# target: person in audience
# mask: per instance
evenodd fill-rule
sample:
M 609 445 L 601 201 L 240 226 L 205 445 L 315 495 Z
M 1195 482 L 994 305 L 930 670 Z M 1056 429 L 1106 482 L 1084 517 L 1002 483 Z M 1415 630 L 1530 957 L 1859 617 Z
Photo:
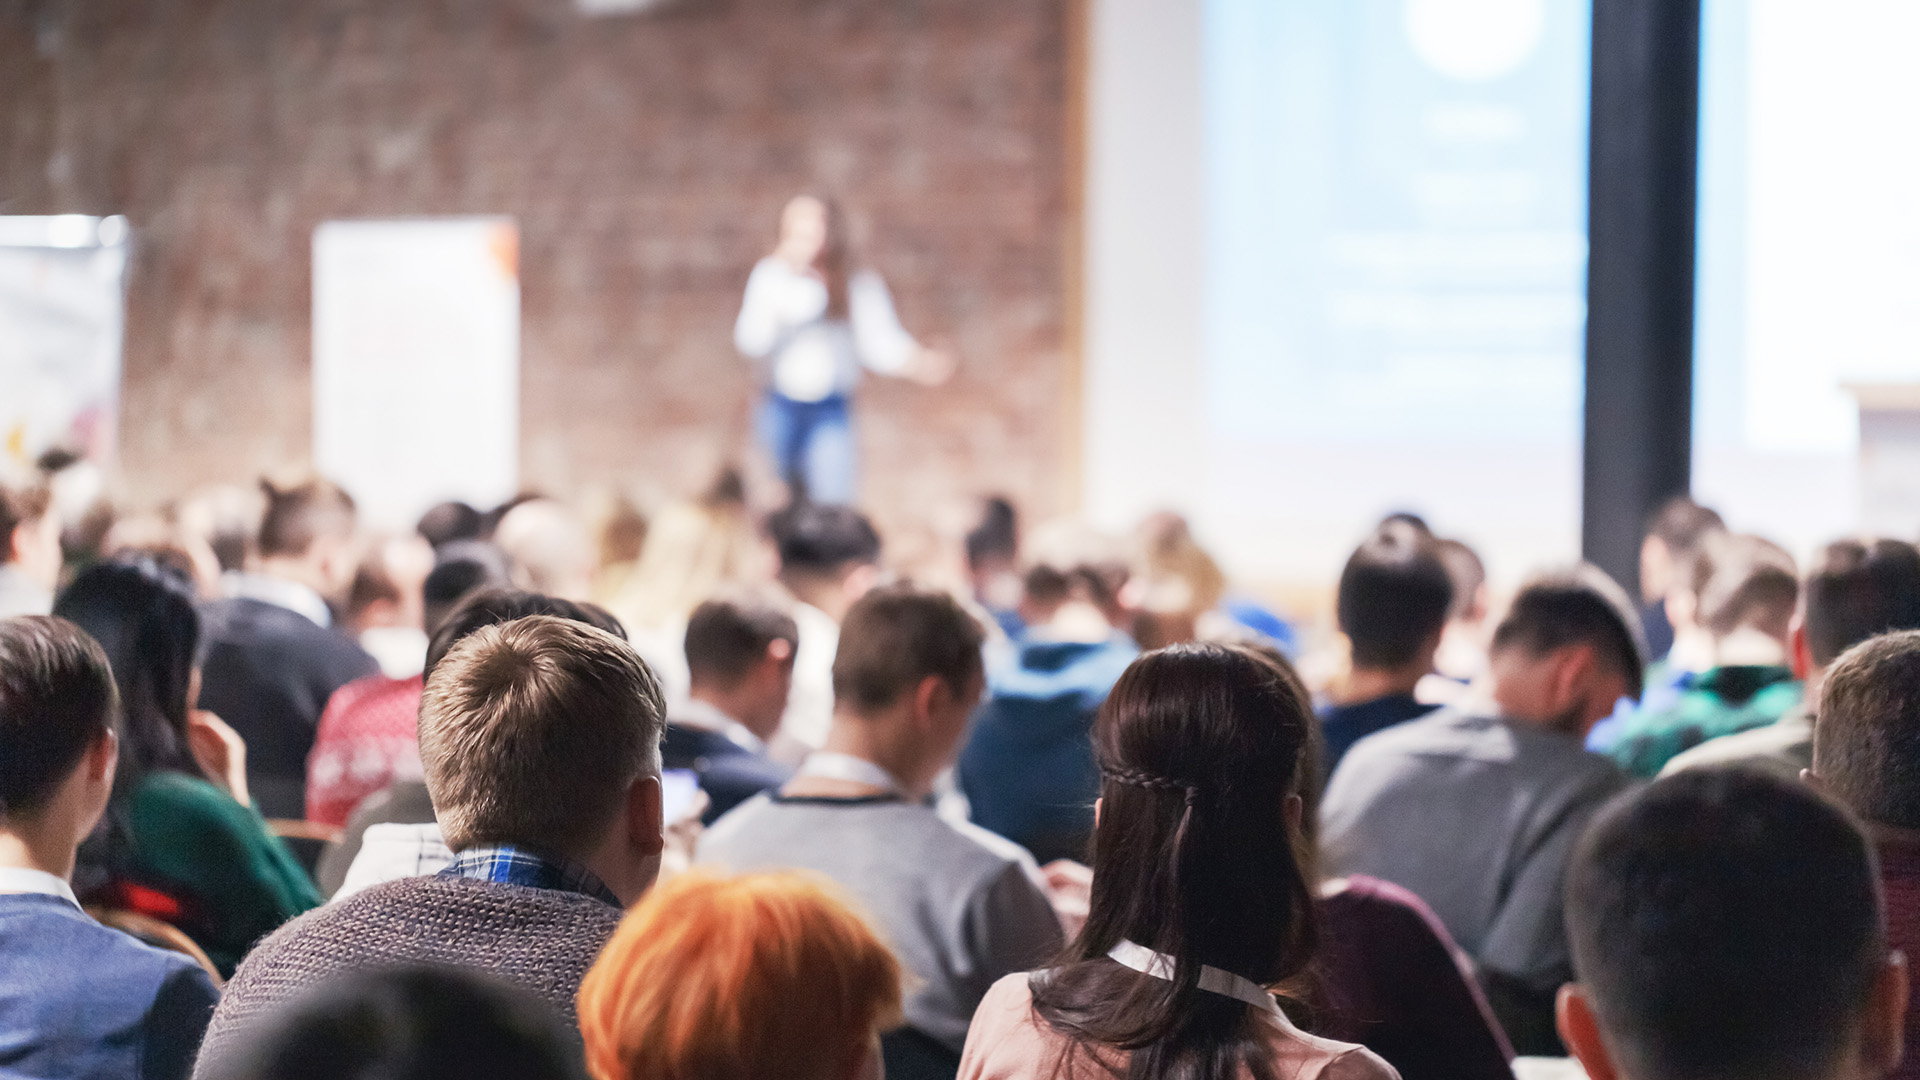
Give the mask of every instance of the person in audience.
M 97 922 L 82 911 L 70 884 L 78 846 L 103 815 L 114 787 L 117 743 L 113 730 L 117 693 L 107 657 L 98 644 L 72 623 L 44 615 L 0 619 L 0 957 L 0 1073 L 25 1080 L 176 1080 L 187 1075 L 218 994 L 206 972 L 185 955 L 152 948 Z
M 147 557 L 181 574 L 192 583 L 196 595 L 202 599 L 214 599 L 222 594 L 223 572 L 213 551 L 202 538 L 160 513 L 123 516 L 114 522 L 100 542 L 99 560 Z
M 672 1077 L 733 1080 L 778 1076 L 792 1080 L 861 1080 L 879 1075 L 879 1034 L 901 1022 L 901 966 L 877 933 L 832 883 L 797 874 L 759 873 L 727 878 L 696 870 L 663 884 L 627 916 L 580 987 L 579 1008 L 589 1074 L 596 1080 L 653 1080 Z
M 212 484 L 196 488 L 175 504 L 172 517 L 184 531 L 199 538 L 212 549 L 223 573 L 240 575 L 256 557 L 259 533 L 266 507 L 266 498 L 260 487 L 231 484 Z
M 1641 617 L 1651 659 L 1664 659 L 1676 643 L 1676 631 L 1681 627 L 1674 619 L 1670 598 L 1685 597 L 1690 562 L 1701 545 L 1726 530 L 1720 514 L 1693 501 L 1690 496 L 1678 494 L 1661 505 L 1648 524 L 1640 554 L 1640 587 L 1643 606 Z
M 1399 884 L 1424 899 L 1477 964 L 1477 975 L 1516 1050 L 1523 1054 L 1560 1054 L 1552 1023 L 1553 993 L 1571 971 L 1560 907 L 1566 855 L 1590 814 L 1629 781 L 1611 761 L 1582 748 L 1588 729 L 1641 689 L 1643 664 L 1637 621 L 1623 591 L 1597 568 L 1582 566 L 1538 578 L 1523 588 L 1493 635 L 1487 702 L 1476 707 L 1444 710 L 1359 740 L 1333 774 L 1321 810 L 1323 850 L 1328 870 L 1335 875 L 1363 874 Z
M 556 500 L 542 497 L 518 503 L 501 518 L 491 538 L 513 561 L 520 585 L 530 591 L 576 601 L 590 600 L 597 563 L 593 542 L 582 522 L 570 508 Z
M 1879 1080 L 1900 1061 L 1908 991 L 1905 960 L 1889 951 L 1868 840 L 1842 810 L 1796 783 L 1738 770 L 1703 770 L 1664 779 L 1608 805 L 1578 843 L 1569 870 L 1566 918 L 1578 981 L 1561 991 L 1558 1021 L 1566 1042 L 1591 1080 Z
M 1024 849 L 975 826 L 947 821 L 926 803 L 936 777 L 950 765 L 984 685 L 981 626 L 947 595 L 902 585 L 873 590 L 847 610 L 834 666 L 835 717 L 825 750 L 809 756 L 791 783 L 746 802 L 712 826 L 700 840 L 696 861 L 743 871 L 764 868 L 812 869 L 840 883 L 877 919 L 918 985 L 905 1002 L 906 1027 L 885 1038 L 887 1074 L 896 1078 L 953 1075 L 973 1012 L 990 985 L 1003 974 L 1026 970 L 1058 948 L 1063 936 L 1035 863 Z
M 1887 539 L 1847 539 L 1826 545 L 1811 563 L 1800 593 L 1800 607 L 1790 630 L 1790 653 L 1794 674 L 1805 685 L 1801 701 L 1773 724 L 1710 741 L 1675 757 L 1663 771 L 1671 773 L 1688 768 L 1735 763 L 1772 772 L 1794 781 L 1812 764 L 1813 708 L 1819 699 L 1825 671 L 1846 649 L 1883 632 L 1920 629 L 1920 550 L 1905 542 Z
M 449 543 L 478 541 L 483 538 L 484 518 L 480 511 L 464 501 L 450 500 L 435 505 L 422 514 L 416 526 L 416 533 L 437 551 Z
M 472 1080 L 579 1080 L 582 1075 L 574 1040 L 540 999 L 511 984 L 455 969 L 422 967 L 353 971 L 309 990 L 245 1035 L 245 1044 L 212 1069 L 213 1080 Z
M 377 672 L 377 662 L 356 644 L 335 630 L 329 601 L 343 595 L 358 564 L 355 539 L 356 515 L 353 499 L 330 481 L 314 478 L 285 488 L 263 480 L 266 503 L 255 555 L 247 571 L 227 577 L 228 596 L 203 606 L 206 647 L 202 704 L 225 719 L 248 743 L 249 786 L 263 813 L 275 818 L 297 818 L 304 812 L 306 764 L 320 718 L 330 695 L 342 685 Z
M 376 674 L 349 683 L 333 693 L 321 717 L 307 764 L 306 820 L 334 827 L 344 827 L 359 803 L 397 781 L 422 782 L 417 736 L 417 714 L 424 686 L 424 670 L 404 677 Z M 442 546 L 443 557 L 420 585 L 422 620 L 428 634 L 438 629 L 463 598 L 481 589 L 506 587 L 508 560 L 496 547 L 468 540 Z M 422 661 L 431 641 L 430 637 L 421 643 Z
M 344 630 L 379 662 L 382 673 L 393 678 L 407 678 L 417 673 L 427 640 L 421 598 L 424 581 L 437 562 L 433 547 L 416 535 L 382 537 L 369 545 L 348 590 L 342 621 Z
M 767 755 L 767 742 L 778 731 L 791 684 L 798 633 L 793 617 L 766 599 L 743 594 L 711 600 L 696 608 L 688 623 L 685 650 L 692 683 L 688 702 L 670 711 L 662 748 L 665 768 L 694 770 L 710 802 L 703 819 L 708 824 L 752 796 L 786 782 L 793 772 Z
M 1633 776 L 1650 779 L 1679 753 L 1716 738 L 1772 724 L 1802 702 L 1802 686 L 1790 664 L 1790 627 L 1798 602 L 1799 584 L 1790 555 L 1775 545 L 1753 536 L 1728 536 L 1720 543 L 1713 574 L 1699 598 L 1698 621 L 1712 637 L 1712 667 L 1686 680 L 1678 698 L 1665 708 L 1641 709 L 1628 715 L 1608 755 Z
M 1015 638 L 1025 628 L 1017 612 L 1023 589 L 1019 560 L 1019 515 L 1012 501 L 1005 496 L 993 495 L 981 500 L 978 520 L 964 536 L 964 553 L 974 601 L 991 614 L 1004 634 Z
M 1890 944 L 1908 957 L 1920 956 L 1920 794 L 1913 779 L 1920 774 L 1920 631 L 1906 630 L 1875 637 L 1850 649 L 1833 663 L 1822 684 L 1817 723 L 1813 730 L 1812 781 L 1860 816 L 1875 847 Z M 1920 1010 L 1908 1010 L 1903 1022 L 1908 1053 L 1894 1075 L 1902 1079 L 1920 1077 Z
M 658 747 L 664 709 L 656 679 L 625 642 L 599 629 L 548 616 L 532 616 L 479 629 L 455 645 L 429 675 L 420 713 L 420 750 L 439 825 L 456 861 L 437 875 L 387 882 L 303 916 L 258 944 L 235 972 L 209 1028 L 199 1067 L 203 1074 L 235 1046 L 242 1031 L 297 990 L 353 969 L 425 964 L 491 972 L 539 994 L 573 1026 L 577 983 L 616 927 L 623 905 L 634 903 L 656 879 L 664 846 Z
M 835 713 L 832 672 L 841 622 L 851 606 L 878 581 L 881 540 L 870 521 L 858 511 L 846 506 L 797 502 L 772 515 L 766 524 L 778 554 L 778 581 L 796 600 L 792 612 L 800 634 L 792 688 L 776 755 L 793 759 L 824 744 Z
M 1433 540 L 1403 523 L 1382 526 L 1355 550 L 1340 575 L 1336 605 L 1338 625 L 1349 641 L 1350 669 L 1319 713 L 1326 771 L 1330 774 L 1354 743 L 1366 736 L 1429 713 L 1435 707 L 1415 699 L 1414 688 L 1432 671 L 1454 601 L 1453 582 Z
M 1034 539 L 1019 613 L 1026 627 L 1009 656 L 990 670 L 988 698 L 975 718 L 957 766 L 957 781 L 969 802 L 971 819 L 983 828 L 1023 845 L 1039 860 L 1084 859 L 1093 827 L 1092 804 L 1099 786 L 1090 733 L 1098 707 L 1138 650 L 1121 628 L 1131 620 L 1119 597 L 1128 573 L 1125 562 L 1098 537 L 1079 529 L 1042 530 Z
M 155 917 L 180 928 L 203 949 L 223 974 L 229 974 L 251 943 L 322 901 L 306 871 L 251 805 L 247 784 L 244 742 L 215 715 L 195 709 L 200 625 L 191 584 L 150 560 L 97 563 L 77 576 L 56 601 L 55 610 L 101 643 L 120 691 L 119 767 L 104 834 L 82 850 L 83 897 Z
M 1442 538 L 1434 541 L 1434 549 L 1453 584 L 1453 602 L 1435 661 L 1435 675 L 1424 681 L 1416 694 L 1426 700 L 1444 696 L 1448 704 L 1464 695 L 1462 690 L 1485 674 L 1490 609 L 1486 569 L 1478 554 L 1468 544 L 1456 539 Z M 1433 689 L 1437 681 L 1453 684 Z
M 1311 869 L 1299 858 L 1301 796 L 1315 720 L 1299 685 L 1251 653 L 1219 644 L 1180 645 L 1143 655 L 1127 669 L 1100 710 L 1094 735 L 1101 775 L 1090 907 L 1085 926 L 1053 968 L 1001 978 L 982 1002 L 967 1040 L 960 1073 L 968 1080 L 1128 1077 L 1227 1080 L 1246 1076 L 1395 1077 L 1393 1069 L 1367 1049 L 1308 1036 L 1292 1025 L 1270 990 L 1307 972 L 1319 941 Z
M 0 471 L 0 617 L 49 613 L 62 566 L 61 527 L 48 487 L 36 477 Z

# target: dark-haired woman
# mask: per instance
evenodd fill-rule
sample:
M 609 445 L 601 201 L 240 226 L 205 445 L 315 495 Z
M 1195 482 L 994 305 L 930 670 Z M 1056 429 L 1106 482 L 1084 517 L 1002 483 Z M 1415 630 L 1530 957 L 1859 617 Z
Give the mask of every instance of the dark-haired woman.
M 59 597 L 54 612 L 78 624 L 103 644 L 121 695 L 120 757 L 113 795 L 102 829 L 81 851 L 80 883 L 88 901 L 135 909 L 178 926 L 199 944 L 224 974 L 230 973 L 251 943 L 322 900 L 309 877 L 247 800 L 243 744 L 216 716 L 196 710 L 200 625 L 191 585 L 182 576 L 146 557 L 97 564 L 80 574 Z
M 975 1014 L 960 1075 L 981 1080 L 1131 1078 L 1135 1080 L 1384 1080 L 1398 1074 L 1368 1049 L 1305 1035 L 1283 1015 L 1269 989 L 1302 975 L 1313 960 L 1316 939 L 1314 874 L 1302 861 L 1300 780 L 1309 761 L 1314 716 L 1294 681 L 1251 653 L 1215 645 L 1182 645 L 1145 655 L 1127 669 L 1100 710 L 1092 736 L 1103 776 L 1093 844 L 1093 882 L 1088 922 L 1060 965 L 1050 970 L 1002 979 Z

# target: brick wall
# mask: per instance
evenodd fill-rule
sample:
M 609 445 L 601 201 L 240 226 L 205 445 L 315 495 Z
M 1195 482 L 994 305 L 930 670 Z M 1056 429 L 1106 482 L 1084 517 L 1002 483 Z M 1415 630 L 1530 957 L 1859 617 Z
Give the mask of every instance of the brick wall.
M 527 484 L 568 493 L 607 480 L 665 494 L 691 489 L 744 448 L 752 382 L 729 342 L 740 289 L 785 197 L 804 187 L 833 191 L 849 207 L 860 252 L 888 278 L 910 329 L 954 344 L 964 368 L 939 392 L 870 380 L 862 404 L 867 502 L 897 521 L 971 490 L 1008 490 L 1043 513 L 1059 494 L 1062 367 L 1066 0 L 686 0 L 662 16 L 583 18 L 564 0 L 0 0 L 0 213 L 126 213 L 134 226 L 121 437 L 128 490 L 148 498 L 306 458 L 309 441 L 310 236 L 316 223 L 333 217 L 504 212 L 520 221 L 523 304 L 522 466 Z

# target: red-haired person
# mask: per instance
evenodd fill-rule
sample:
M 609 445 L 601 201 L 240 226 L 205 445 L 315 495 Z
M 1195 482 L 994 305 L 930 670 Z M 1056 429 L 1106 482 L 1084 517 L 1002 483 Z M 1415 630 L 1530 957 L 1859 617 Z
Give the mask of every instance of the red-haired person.
M 776 1075 L 797 1080 L 878 1080 L 882 1073 L 878 1034 L 901 1020 L 901 968 L 874 930 L 825 879 L 794 873 L 760 873 L 728 878 L 697 870 L 657 887 L 622 923 L 581 985 L 577 1003 L 589 1072 L 597 1080 L 737 1080 Z

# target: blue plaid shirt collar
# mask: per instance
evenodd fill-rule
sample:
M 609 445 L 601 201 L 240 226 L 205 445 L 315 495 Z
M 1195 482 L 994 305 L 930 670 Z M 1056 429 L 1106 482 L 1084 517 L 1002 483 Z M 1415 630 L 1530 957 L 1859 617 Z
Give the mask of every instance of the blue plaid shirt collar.
M 592 897 L 616 908 L 623 907 L 622 903 L 598 877 L 585 867 L 568 860 L 541 855 L 512 845 L 499 844 L 471 847 L 459 853 L 439 875 L 577 893 Z

